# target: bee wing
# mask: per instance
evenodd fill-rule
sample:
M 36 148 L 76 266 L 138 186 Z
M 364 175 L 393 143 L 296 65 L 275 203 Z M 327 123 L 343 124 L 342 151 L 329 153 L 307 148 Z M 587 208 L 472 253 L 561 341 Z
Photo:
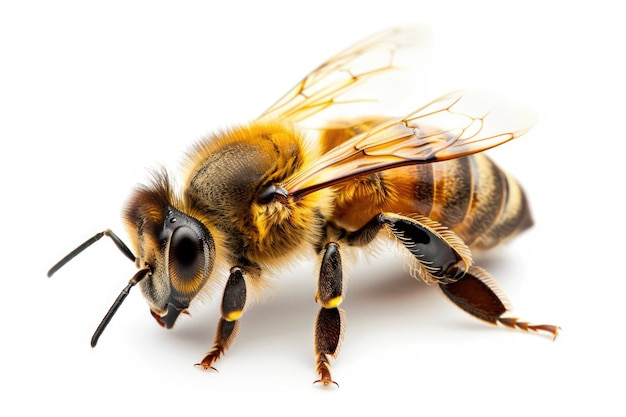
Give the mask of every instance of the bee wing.
M 346 97 L 346 93 L 355 91 L 355 87 L 359 86 L 373 78 L 402 68 L 401 58 L 410 53 L 413 61 L 425 58 L 427 49 L 430 45 L 430 35 L 426 30 L 410 27 L 392 28 L 375 34 L 342 51 L 321 65 L 304 78 L 280 99 L 262 114 L 259 118 L 272 117 L 288 118 L 293 122 L 300 122 L 332 106 L 376 101 L 376 97 Z M 417 46 L 424 46 L 424 51 L 412 51 Z M 358 94 L 367 94 L 365 89 L 357 89 Z M 401 50 L 406 53 L 400 55 Z
M 534 125 L 536 118 L 534 113 L 523 107 L 483 92 L 467 90 L 448 93 L 402 118 L 394 119 L 377 126 L 373 130 L 354 136 L 310 163 L 283 184 L 291 196 L 298 197 L 358 176 L 403 166 L 448 160 L 483 151 L 506 142 L 525 133 Z

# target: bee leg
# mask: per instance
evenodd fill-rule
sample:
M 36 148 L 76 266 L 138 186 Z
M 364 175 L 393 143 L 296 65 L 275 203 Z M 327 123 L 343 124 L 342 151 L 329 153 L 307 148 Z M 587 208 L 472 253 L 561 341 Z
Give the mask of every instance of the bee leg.
M 412 273 L 429 283 L 453 281 L 461 277 L 471 264 L 471 252 L 458 236 L 438 223 L 424 216 L 418 216 L 411 218 L 392 213 L 381 213 L 376 216 L 360 229 L 346 235 L 347 242 L 352 245 L 361 246 L 368 244 L 376 237 L 381 228 L 386 228 L 413 256 L 415 262 L 411 265 Z
M 316 370 L 321 379 L 314 381 L 326 385 L 332 384 L 339 385 L 331 378 L 330 367 L 330 360 L 337 356 L 343 336 L 344 320 L 344 315 L 342 310 L 338 308 L 343 299 L 342 294 L 343 283 L 341 259 L 338 243 L 330 242 L 324 246 L 318 284 L 317 294 L 315 298 L 322 306 L 317 317 L 315 327 L 315 340 Z
M 431 219 L 421 216 L 411 218 L 391 213 L 383 213 L 376 216 L 359 230 L 347 234 L 346 239 L 350 245 L 365 245 L 374 239 L 381 228 L 386 227 L 411 253 L 416 261 L 412 268 L 413 273 L 429 283 L 437 283 L 445 295 L 460 308 L 480 320 L 526 331 L 547 332 L 556 338 L 560 331 L 560 326 L 542 324 L 536 325 L 511 317 L 501 317 L 510 310 L 508 302 L 497 284 L 485 270 L 472 264 L 470 250 L 457 235 Z
M 507 327 L 520 329 L 524 331 L 545 332 L 551 334 L 555 340 L 561 330 L 559 326 L 543 324 L 531 324 L 512 317 L 502 317 L 509 309 L 509 304 L 499 287 L 489 274 L 478 266 L 471 266 L 462 278 L 453 282 L 438 284 L 442 291 L 447 297 L 464 311 L 477 318 L 492 324 L 501 324 Z
M 246 300 L 246 285 L 244 277 L 244 271 L 238 267 L 231 268 L 230 275 L 224 290 L 221 307 L 221 317 L 218 326 L 213 346 L 200 363 L 195 365 L 207 369 L 216 369 L 211 365 L 218 360 L 221 356 L 230 346 L 236 337 L 239 327 L 239 319 L 242 315 Z

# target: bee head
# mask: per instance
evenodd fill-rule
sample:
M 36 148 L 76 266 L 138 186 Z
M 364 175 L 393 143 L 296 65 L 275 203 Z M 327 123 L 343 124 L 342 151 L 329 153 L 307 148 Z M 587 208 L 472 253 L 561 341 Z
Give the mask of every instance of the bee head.
M 182 205 L 173 193 L 166 173 L 158 173 L 150 186 L 139 187 L 131 197 L 124 215 L 124 219 L 136 253 L 136 263 L 138 268 L 147 268 L 150 272 L 138 283 L 150 307 L 151 313 L 160 325 L 171 329 L 179 315 L 185 313 L 191 302 L 205 286 L 209 279 L 215 262 L 215 243 L 212 235 L 201 221 L 181 209 Z

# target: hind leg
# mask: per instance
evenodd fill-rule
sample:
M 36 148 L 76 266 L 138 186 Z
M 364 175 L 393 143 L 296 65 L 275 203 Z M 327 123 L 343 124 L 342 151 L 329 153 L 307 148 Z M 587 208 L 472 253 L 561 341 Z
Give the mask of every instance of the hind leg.
M 467 247 L 458 236 L 441 225 L 426 217 L 411 218 L 391 213 L 383 213 L 376 216 L 361 229 L 347 235 L 348 243 L 355 245 L 363 245 L 371 242 L 382 228 L 386 228 L 415 258 L 417 262 L 414 269 L 421 278 L 430 283 L 437 283 L 446 297 L 470 315 L 487 322 L 527 331 L 546 332 L 556 338 L 560 330 L 559 326 L 543 324 L 531 324 L 512 317 L 503 317 L 509 310 L 506 299 L 493 278 L 480 267 L 472 265 L 471 255 Z
M 525 331 L 546 332 L 552 335 L 555 340 L 560 331 L 560 327 L 554 325 L 540 324 L 531 324 L 512 317 L 503 317 L 509 310 L 507 301 L 496 283 L 489 274 L 480 267 L 472 266 L 460 280 L 446 284 L 439 284 L 440 289 L 447 297 L 464 311 L 477 318 L 492 324 L 500 324 L 512 328 L 516 328 Z

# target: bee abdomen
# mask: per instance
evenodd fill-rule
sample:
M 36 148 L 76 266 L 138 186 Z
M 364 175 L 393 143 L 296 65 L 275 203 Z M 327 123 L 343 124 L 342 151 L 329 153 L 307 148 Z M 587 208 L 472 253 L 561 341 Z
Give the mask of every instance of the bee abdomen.
M 461 237 L 468 246 L 478 249 L 488 249 L 532 225 L 532 221 L 527 201 L 523 191 L 515 179 L 503 171 L 488 158 L 480 153 L 463 158 L 418 167 L 418 180 L 416 192 L 416 203 L 417 211 L 441 223 L 451 229 Z
M 497 245 L 507 239 L 531 227 L 533 222 L 528 202 L 525 195 L 524 191 L 516 180 L 504 171 L 499 171 L 504 179 L 503 183 L 504 187 L 502 194 L 503 198 L 502 205 L 495 220 L 489 228 L 482 233 L 472 242 L 467 243 L 477 249 L 488 249 Z

